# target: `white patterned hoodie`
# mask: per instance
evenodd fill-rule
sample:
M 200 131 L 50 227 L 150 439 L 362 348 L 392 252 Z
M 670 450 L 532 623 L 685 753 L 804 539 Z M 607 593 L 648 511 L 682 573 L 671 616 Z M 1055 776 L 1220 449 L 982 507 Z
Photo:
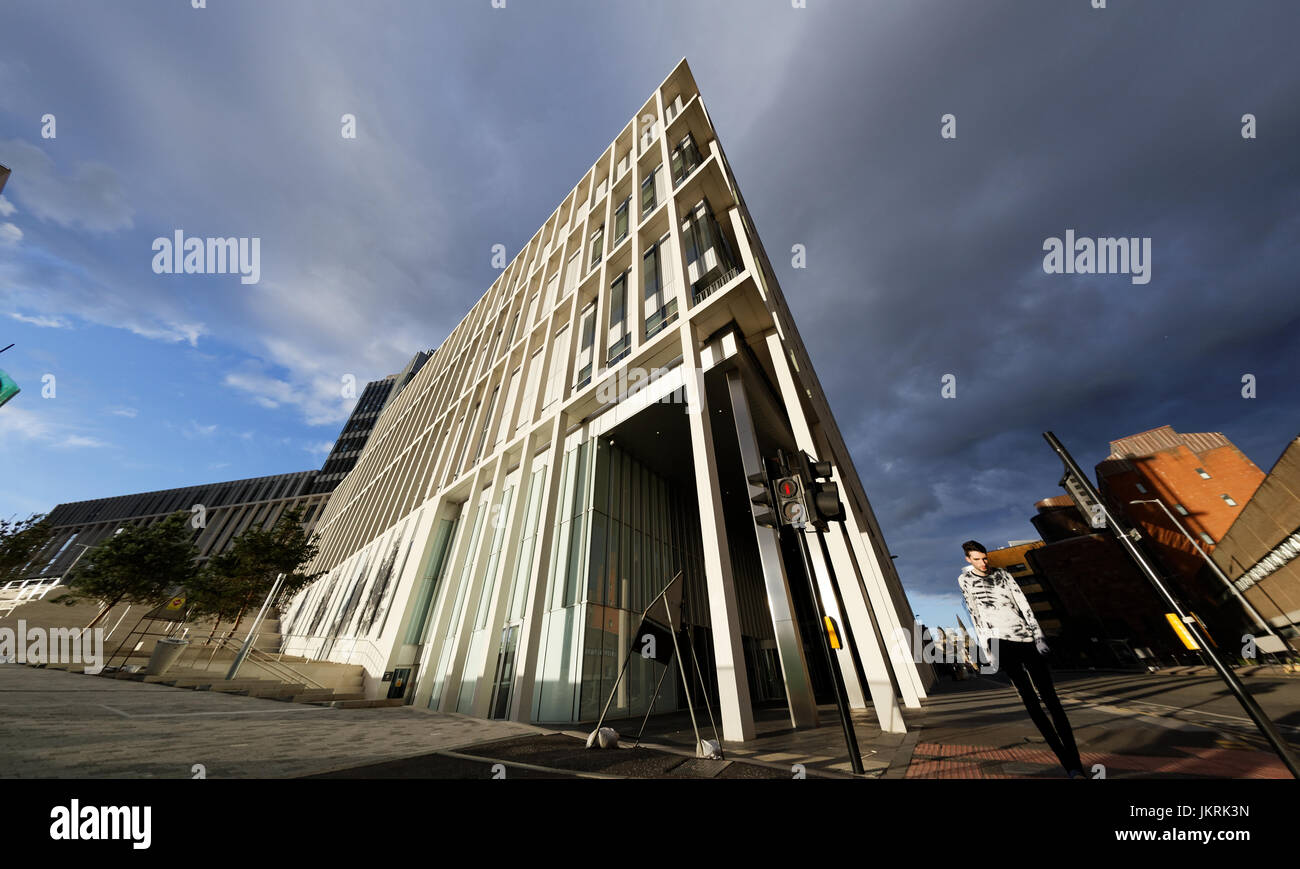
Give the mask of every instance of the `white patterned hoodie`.
M 990 638 L 1020 642 L 1033 642 L 1043 639 L 1043 633 L 1021 588 L 1008 572 L 998 567 L 982 578 L 976 573 L 973 566 L 967 565 L 959 575 L 958 581 L 980 640 L 987 643 Z

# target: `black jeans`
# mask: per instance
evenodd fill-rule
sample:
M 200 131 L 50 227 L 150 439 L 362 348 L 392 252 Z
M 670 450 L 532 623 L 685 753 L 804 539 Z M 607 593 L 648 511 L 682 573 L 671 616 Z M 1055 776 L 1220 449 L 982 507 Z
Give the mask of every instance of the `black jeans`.
M 1031 718 L 1067 772 L 1082 769 L 1082 763 L 1068 720 L 1055 691 L 1048 664 L 1044 656 L 1038 652 L 1035 643 L 997 640 L 995 644 L 994 661 L 999 671 L 1007 674 L 1018 691 Z M 1036 688 L 1052 717 L 1050 723 L 1039 703 Z

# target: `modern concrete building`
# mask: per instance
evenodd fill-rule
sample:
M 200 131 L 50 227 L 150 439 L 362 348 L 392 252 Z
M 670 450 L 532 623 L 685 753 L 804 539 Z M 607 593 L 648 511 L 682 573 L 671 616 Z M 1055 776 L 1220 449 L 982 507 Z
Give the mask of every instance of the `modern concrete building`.
M 684 59 L 640 108 L 379 419 L 365 449 L 320 518 L 321 553 L 309 570 L 328 572 L 281 613 L 287 652 L 365 664 L 372 695 L 387 691 L 383 676 L 400 672 L 414 704 L 480 716 L 544 722 L 594 721 L 611 692 L 642 610 L 678 570 L 684 572 L 684 641 L 697 651 L 705 687 L 682 686 L 670 668 L 654 711 L 678 709 L 687 689 L 713 698 L 725 740 L 751 738 L 755 705 L 785 703 L 795 727 L 817 722 L 816 700 L 831 700 L 795 533 L 755 525 L 746 477 L 779 448 L 804 450 L 833 463 L 849 518 L 826 535 L 837 591 L 814 540 L 816 582 L 831 614 L 853 640 L 836 655 L 853 707 L 871 706 L 883 730 L 904 730 L 900 708 L 918 706 L 934 672 L 911 657 L 912 612 L 865 494 L 687 64 Z M 612 717 L 645 714 L 664 667 L 636 655 L 613 700 Z
M 310 490 L 318 471 L 306 471 L 60 504 L 47 517 L 54 527 L 54 537 L 29 568 L 31 578 L 55 579 L 66 574 L 86 547 L 93 547 L 125 525 L 150 525 L 177 511 L 191 512 L 195 526 L 194 541 L 203 560 L 222 552 L 234 537 L 255 522 L 269 528 L 288 508 L 303 507 L 305 528 L 312 529 L 329 494 L 310 495 Z
M 402 371 L 367 384 L 315 480 L 310 488 L 311 493 L 332 492 L 355 465 L 384 407 L 403 390 L 431 355 L 432 351 L 422 351 L 415 354 Z

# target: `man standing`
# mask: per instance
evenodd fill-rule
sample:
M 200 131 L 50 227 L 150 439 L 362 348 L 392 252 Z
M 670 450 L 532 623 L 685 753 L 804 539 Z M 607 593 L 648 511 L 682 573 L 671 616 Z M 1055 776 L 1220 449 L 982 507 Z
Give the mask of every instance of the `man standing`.
M 1004 569 L 989 570 L 987 552 L 980 542 L 970 540 L 962 544 L 968 566 L 962 570 L 958 580 L 977 635 L 994 661 L 995 669 L 1002 669 L 1015 685 L 1032 719 L 1071 778 L 1083 778 L 1082 764 L 1067 717 L 1056 694 L 1045 657 L 1049 650 L 1029 603 L 1015 580 Z M 1039 692 L 1052 717 L 1049 723 L 1034 688 Z

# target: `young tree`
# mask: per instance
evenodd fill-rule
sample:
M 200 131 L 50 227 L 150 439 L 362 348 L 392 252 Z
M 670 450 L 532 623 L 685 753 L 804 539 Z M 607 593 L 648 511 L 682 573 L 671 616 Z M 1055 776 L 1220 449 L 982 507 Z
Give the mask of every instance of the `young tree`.
M 228 550 L 210 560 L 208 567 L 214 575 L 210 582 L 231 592 L 239 606 L 232 631 L 237 629 L 247 609 L 266 597 L 281 572 L 286 576 L 276 603 L 291 596 L 321 575 L 300 573 L 300 568 L 314 558 L 318 550 L 314 535 L 309 537 L 302 525 L 302 508 L 285 511 L 270 529 L 250 527 L 236 537 Z
M 207 640 L 210 645 L 222 620 L 233 619 L 241 609 L 245 593 L 236 577 L 238 572 L 228 554 L 213 557 L 201 567 L 188 590 L 187 603 L 189 619 L 213 618 L 213 625 Z
M 104 602 L 104 608 L 86 627 L 93 627 L 117 604 L 124 601 L 136 604 L 159 605 L 167 601 L 176 586 L 190 587 L 198 573 L 197 558 L 198 552 L 191 541 L 190 515 L 182 510 L 150 526 L 126 526 L 86 553 L 69 583 L 71 596 L 80 599 L 97 599 Z
M 15 521 L 0 518 L 0 583 L 28 578 L 33 571 L 31 562 L 49 543 L 54 535 L 54 528 L 44 514 L 33 514 L 26 519 Z

